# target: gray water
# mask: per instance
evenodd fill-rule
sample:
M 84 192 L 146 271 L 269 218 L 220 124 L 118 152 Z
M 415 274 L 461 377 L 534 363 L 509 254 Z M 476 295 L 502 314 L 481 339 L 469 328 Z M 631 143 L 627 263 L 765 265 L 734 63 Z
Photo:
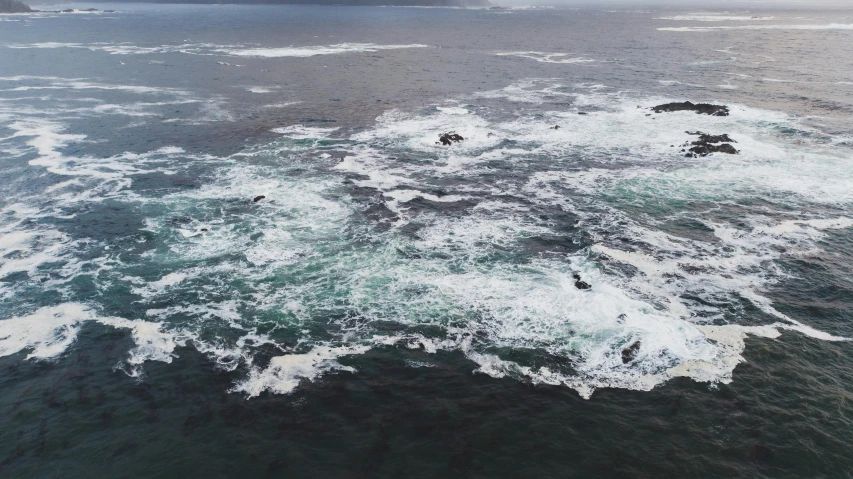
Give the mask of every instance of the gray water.
M 851 395 L 853 176 L 851 172 L 851 13 L 819 11 L 690 12 L 673 10 L 352 8 L 303 6 L 202 6 L 75 3 L 75 8 L 115 9 L 115 13 L 0 15 L 0 300 L 0 470 L 4 477 L 253 476 L 684 477 L 850 477 Z M 686 158 L 689 131 L 731 135 L 739 154 Z M 729 117 L 652 112 L 655 105 L 682 100 L 729 105 Z M 449 147 L 437 144 L 439 135 L 454 130 L 466 139 Z M 592 287 L 577 289 L 575 274 Z

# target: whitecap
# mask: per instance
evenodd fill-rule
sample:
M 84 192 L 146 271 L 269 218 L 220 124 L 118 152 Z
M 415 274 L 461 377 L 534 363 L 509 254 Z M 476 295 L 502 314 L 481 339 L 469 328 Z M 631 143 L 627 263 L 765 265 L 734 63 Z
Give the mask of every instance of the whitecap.
M 829 30 L 849 30 L 853 29 L 853 24 L 827 24 L 823 25 L 813 24 L 773 24 L 771 25 L 747 25 L 725 26 L 682 27 L 663 27 L 656 29 L 660 31 L 683 32 L 707 32 L 725 30 L 812 30 L 816 31 Z
M 329 137 L 333 133 L 340 129 L 336 127 L 310 127 L 299 124 L 286 127 L 278 128 L 271 130 L 273 132 L 292 139 L 324 139 Z
M 568 53 L 554 53 L 530 51 L 515 51 L 513 52 L 498 52 L 494 55 L 501 56 L 513 56 L 523 58 L 532 59 L 544 63 L 567 64 L 578 64 L 595 62 L 595 60 L 584 57 L 570 57 Z
M 290 57 L 303 58 L 324 55 L 330 55 L 348 53 L 369 53 L 387 50 L 418 48 L 425 48 L 429 46 L 420 44 L 387 45 L 368 43 L 343 43 L 325 46 L 275 47 L 233 48 L 217 48 L 212 51 L 232 56 L 245 57 L 274 58 Z
M 175 347 L 183 342 L 171 334 L 162 331 L 162 324 L 153 322 L 135 321 L 120 318 L 99 316 L 91 308 L 79 303 L 64 303 L 56 306 L 44 307 L 26 315 L 0 320 L 0 356 L 5 356 L 26 350 L 30 351 L 25 359 L 52 359 L 62 354 L 76 339 L 79 330 L 83 323 L 91 321 L 121 329 L 130 329 L 135 343 L 126 361 L 129 368 L 129 374 L 136 376 L 140 374 L 139 366 L 148 360 L 171 362 Z
M 309 351 L 301 354 L 291 354 L 273 357 L 266 368 L 253 368 L 246 379 L 239 382 L 232 388 L 232 392 L 241 392 L 246 394 L 250 397 L 256 397 L 265 391 L 278 394 L 286 394 L 292 392 L 302 380 L 312 381 L 328 372 L 337 371 L 356 372 L 355 368 L 343 365 L 336 360 L 341 357 L 356 354 L 362 354 L 371 348 L 367 346 L 352 346 L 338 347 L 316 346 Z

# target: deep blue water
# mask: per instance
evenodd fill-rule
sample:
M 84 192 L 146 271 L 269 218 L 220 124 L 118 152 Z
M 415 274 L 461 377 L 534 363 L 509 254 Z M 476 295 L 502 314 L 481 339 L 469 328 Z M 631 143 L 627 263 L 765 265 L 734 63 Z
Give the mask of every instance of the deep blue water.
M 853 13 L 841 11 L 714 11 L 565 9 L 483 10 L 290 6 L 75 5 L 117 12 L 0 16 L 0 477 L 852 477 L 853 324 L 853 120 Z M 729 135 L 738 154 L 685 157 L 697 132 Z M 685 100 L 729 106 L 730 116 L 653 112 L 654 105 Z M 448 147 L 438 143 L 440 134 L 453 131 L 465 139 Z

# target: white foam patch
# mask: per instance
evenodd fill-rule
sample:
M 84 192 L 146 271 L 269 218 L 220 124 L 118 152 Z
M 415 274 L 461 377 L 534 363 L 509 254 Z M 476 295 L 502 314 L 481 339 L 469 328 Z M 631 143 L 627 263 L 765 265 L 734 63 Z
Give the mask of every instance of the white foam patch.
M 794 235 L 798 236 L 800 240 L 804 240 L 821 236 L 820 231 L 828 229 L 840 229 L 853 227 L 853 219 L 844 217 L 837 218 L 815 219 L 792 220 L 784 221 L 774 225 L 759 225 L 754 228 L 755 232 L 770 234 L 776 236 L 786 236 Z
M 853 30 L 853 24 L 828 24 L 822 25 L 798 24 L 774 24 L 770 25 L 747 25 L 725 26 L 682 27 L 663 27 L 656 29 L 660 31 L 683 32 L 706 32 L 726 30 L 810 30 L 814 31 L 835 30 Z
M 394 146 L 422 152 L 432 152 L 440 154 L 444 161 L 444 166 L 450 169 L 455 169 L 470 161 L 469 153 L 496 145 L 501 141 L 498 135 L 489 136 L 489 123 L 476 115 L 460 115 L 455 111 L 438 110 L 437 114 L 415 116 L 392 110 L 379 117 L 377 128 L 356 135 L 351 138 L 362 143 L 375 143 L 384 147 Z M 449 147 L 439 144 L 439 135 L 451 131 L 461 135 L 465 140 Z M 341 170 L 354 163 L 350 162 L 340 166 Z M 393 174 L 393 170 L 384 170 L 388 174 Z M 370 152 L 359 152 L 366 157 Z M 382 158 L 377 159 L 381 162 Z
M 81 322 L 96 318 L 90 310 L 79 304 L 64 304 L 59 306 L 42 308 L 29 315 L 11 318 L 0 321 L 0 356 L 7 356 L 27 349 L 31 350 L 26 359 L 48 359 L 56 357 L 66 350 L 68 346 L 74 342 Z
M 444 106 L 437 106 L 436 109 L 442 112 L 447 114 L 462 115 L 467 115 L 469 112 L 469 110 L 461 106 L 456 107 Z
M 54 90 L 109 90 L 122 91 L 139 94 L 185 94 L 186 92 L 169 88 L 163 88 L 128 85 L 116 85 L 85 81 L 67 80 L 52 81 L 49 85 L 30 85 L 15 87 L 6 91 Z
M 64 260 L 64 254 L 73 244 L 67 236 L 57 231 L 44 229 L 24 231 L 19 230 L 20 223 L 0 228 L 0 249 L 0 278 L 16 272 L 26 272 L 32 277 L 37 275 L 39 268 L 43 265 Z
M 169 53 L 210 54 L 215 50 L 227 47 L 213 44 L 184 44 L 148 46 L 144 47 L 125 42 L 103 42 L 83 43 L 61 42 L 41 42 L 28 44 L 8 44 L 7 48 L 20 49 L 57 49 L 62 48 L 81 49 L 98 52 L 105 52 L 112 55 L 143 55 Z
M 659 222 L 637 214 L 635 209 L 681 201 L 729 205 L 731 199 L 760 197 L 787 205 L 845 205 L 852 201 L 846 157 L 830 139 L 788 115 L 731 104 L 731 117 L 709 117 L 690 113 L 652 114 L 649 107 L 672 99 L 611 90 L 603 85 L 567 86 L 551 81 L 530 81 L 409 112 L 392 110 L 379 117 L 374 127 L 346 138 L 348 155 L 333 171 L 360 174 L 353 183 L 378 190 L 370 201 L 382 201 L 399 219 L 386 230 L 361 222 L 361 206 L 342 185 L 341 176 L 327 172 L 334 145 L 280 140 L 217 161 L 217 168 L 202 187 L 144 199 L 146 232 L 160 243 L 140 256 L 160 277 L 129 277 L 118 260 L 101 270 L 110 281 L 128 282 L 151 322 L 98 317 L 84 306 L 64 305 L 62 310 L 40 310 L 35 318 L 48 318 L 43 327 L 21 330 L 26 320 L 0 325 L 2 351 L 32 350 L 35 358 L 56 356 L 69 346 L 81 322 L 94 321 L 130 330 L 136 344 L 123 366 L 130 375 L 140 376 L 145 360 L 171 361 L 177 346 L 190 344 L 228 371 L 246 367 L 248 374 L 231 389 L 254 398 L 265 391 L 284 394 L 323 375 L 352 369 L 338 359 L 381 347 L 418 348 L 429 354 L 456 350 L 476 363 L 478 373 L 570 387 L 586 398 L 602 386 L 647 390 L 679 375 L 707 382 L 730 382 L 748 336 L 774 338 L 788 329 L 823 340 L 843 340 L 778 312 L 761 291 L 786 274 L 775 263 L 783 255 L 814 251 L 828 231 L 853 227 L 847 216 L 787 213 L 781 221 L 755 212 L 739 215 L 737 225 L 678 210 L 703 226 L 706 237 L 693 240 L 664 232 Z M 173 147 L 140 154 L 125 153 L 107 158 L 69 157 L 67 147 L 86 140 L 55 122 L 20 120 L 12 131 L 37 157 L 34 164 L 68 177 L 51 192 L 59 196 L 96 182 L 101 188 L 69 199 L 143 201 L 121 193 L 136 172 L 172 169 L 187 153 Z M 51 234 L 22 227 L 32 212 L 25 203 L 4 212 L 0 244 L 14 259 L 19 252 L 47 251 L 45 258 L 72 258 L 66 239 L 55 238 L 63 250 L 43 250 L 39 233 L 50 243 Z M 539 215 L 537 207 L 576 215 L 594 246 L 570 253 L 527 254 L 549 237 L 569 245 L 582 243 Z M 694 139 L 685 128 L 732 135 L 741 155 L 688 159 L 675 146 Z M 737 302 L 750 301 L 776 323 L 752 327 L 723 323 L 738 319 Z M 328 138 L 337 130 L 296 125 L 274 131 L 291 140 Z M 416 198 L 435 203 L 466 202 L 451 213 L 407 206 Z M 254 350 L 264 344 L 283 352 L 263 368 L 255 363 Z M 375 323 L 393 322 L 402 332 L 393 337 L 376 335 Z M 466 139 L 450 146 L 436 144 L 439 134 L 454 130 Z M 274 339 L 277 329 L 287 329 L 298 346 L 286 348 Z M 640 341 L 636 356 L 624 364 L 621 351 Z M 552 359 L 543 366 L 524 359 L 526 353 Z M 259 166 L 242 160 L 254 154 L 268 161 Z M 513 174 L 495 179 L 495 164 Z M 577 289 L 575 273 L 593 287 Z M 333 327 L 318 333 L 317 317 Z
M 811 135 L 815 133 L 813 129 L 801 125 L 796 118 L 777 112 L 755 109 L 740 105 L 731 105 L 731 117 L 712 117 L 689 112 L 648 115 L 650 107 L 672 100 L 665 98 L 632 98 L 618 94 L 596 94 L 573 95 L 578 108 L 605 109 L 594 114 L 581 116 L 570 113 L 545 113 L 545 120 L 522 119 L 495 125 L 482 124 L 482 133 L 493 131 L 506 139 L 543 143 L 537 152 L 559 156 L 576 150 L 601 157 L 603 161 L 636 163 L 639 158 L 645 166 L 660 165 L 655 168 L 636 167 L 612 172 L 613 177 L 625 178 L 624 186 L 649 185 L 651 190 L 658 188 L 683 192 L 686 198 L 701 190 L 710 198 L 730 195 L 732 187 L 746 197 L 761 190 L 774 196 L 793 193 L 804 199 L 829 204 L 849 204 L 853 199 L 851 178 L 845 174 L 847 161 L 844 153 L 818 140 L 794 146 L 789 138 L 776 136 L 768 126 L 779 128 L 787 127 Z M 683 158 L 680 145 L 696 138 L 685 133 L 685 123 L 692 129 L 713 133 L 728 132 L 736 141 L 740 155 L 714 155 L 712 161 L 691 162 Z M 510 100 L 529 103 L 543 102 L 542 91 L 532 92 L 523 85 L 481 95 L 493 98 L 502 96 Z M 573 180 L 582 182 L 602 172 L 611 176 L 609 170 L 580 171 Z M 619 132 L 612 135 L 598 135 L 600 131 Z M 479 126 L 475 117 L 469 123 Z M 678 162 L 678 168 L 671 168 L 672 162 Z M 562 125 L 555 131 L 552 125 Z
M 40 42 L 42 43 L 24 44 L 18 44 L 6 45 L 10 48 L 17 49 L 52 49 L 63 48 L 86 49 L 92 51 L 103 51 L 112 54 L 124 55 L 133 54 L 139 54 L 160 53 L 164 49 L 160 47 L 140 47 L 129 44 L 115 43 L 94 43 L 88 44 L 56 42 Z
M 400 205 L 418 198 L 422 198 L 434 202 L 441 202 L 450 203 L 465 200 L 468 196 L 452 195 L 438 196 L 415 190 L 400 190 L 385 191 L 384 196 L 390 199 L 386 204 L 390 210 L 400 215 L 402 214 L 404 209 Z M 365 185 L 366 183 L 360 181 L 360 184 Z
M 417 44 L 385 44 L 363 43 L 342 43 L 330 45 L 275 47 L 268 47 L 237 45 L 221 45 L 205 43 L 195 43 L 149 46 L 140 46 L 125 42 L 105 42 L 83 43 L 61 42 L 42 42 L 27 44 L 8 44 L 7 48 L 20 49 L 56 49 L 60 48 L 79 49 L 100 52 L 105 52 L 112 55 L 142 55 L 172 53 L 179 53 L 210 56 L 223 55 L 240 57 L 279 58 L 290 57 L 299 58 L 350 53 L 372 53 L 389 50 L 420 48 L 427 48 L 429 45 Z M 232 66 L 242 66 L 219 61 L 219 65 Z
M 88 82 L 84 79 L 49 77 L 16 76 L 4 77 L 0 81 L 23 82 L 29 87 L 46 86 L 60 90 L 66 89 L 121 90 L 144 95 L 172 95 L 172 101 L 134 102 L 117 105 L 95 98 L 70 98 L 70 104 L 59 102 L 46 112 L 38 108 L 0 104 L 0 119 L 13 134 L 0 139 L 0 144 L 12 146 L 18 157 L 28 156 L 28 162 L 20 161 L 18 167 L 23 171 L 30 171 L 47 179 L 41 191 L 28 189 L 16 195 L 16 203 L 7 204 L 0 209 L 0 278 L 16 273 L 15 280 L 0 282 L 0 299 L 31 294 L 33 288 L 55 289 L 62 294 L 68 294 L 68 280 L 79 275 L 92 275 L 112 269 L 116 264 L 103 257 L 80 260 L 77 255 L 93 246 L 87 238 L 74 238 L 45 226 L 55 219 L 62 220 L 71 219 L 81 203 L 98 203 L 107 199 L 130 200 L 138 197 L 128 189 L 135 175 L 152 172 L 170 174 L 189 166 L 189 162 L 173 162 L 179 156 L 199 161 L 208 161 L 210 157 L 187 155 L 178 147 L 165 147 L 143 153 L 125 152 L 110 156 L 67 153 L 73 149 L 85 149 L 87 144 L 96 142 L 81 134 L 68 132 L 65 118 L 96 117 L 112 115 L 150 116 L 149 109 L 170 105 L 198 102 L 179 90 L 142 88 Z M 59 92 L 50 96 L 29 98 L 44 101 L 65 98 Z M 84 108 L 78 107 L 80 103 L 92 104 Z M 15 184 L 9 184 L 9 190 L 15 189 Z
M 728 21 L 767 21 L 775 19 L 773 16 L 765 17 L 738 15 L 710 14 L 692 14 L 688 15 L 682 15 L 668 16 L 657 18 L 660 20 L 685 21 L 715 22 Z
M 513 102 L 542 104 L 555 98 L 561 98 L 564 100 L 575 98 L 575 94 L 564 91 L 564 85 L 557 83 L 552 83 L 543 87 L 539 81 L 529 80 L 512 84 L 502 89 L 477 93 L 476 96 L 481 98 L 502 99 Z M 590 90 L 597 90 L 593 87 L 589 87 Z
M 371 348 L 364 346 L 354 346 L 338 347 L 316 346 L 307 353 L 278 356 L 272 358 L 269 365 L 265 369 L 253 368 L 250 372 L 248 378 L 233 387 L 232 392 L 244 392 L 250 397 L 256 397 L 265 391 L 278 394 L 286 394 L 292 392 L 302 380 L 312 381 L 326 373 L 333 371 L 339 371 L 356 372 L 354 368 L 340 364 L 337 359 L 343 356 L 363 353 Z
M 279 108 L 284 108 L 302 103 L 302 101 L 289 101 L 291 102 L 286 102 L 276 103 L 264 105 L 264 108 L 274 109 Z
M 291 126 L 273 129 L 272 132 L 280 134 L 288 138 L 295 139 L 324 139 L 329 137 L 333 133 L 340 129 L 335 127 L 309 127 L 299 124 Z
M 186 339 L 171 332 L 164 331 L 163 323 L 144 321 L 134 321 L 121 318 L 97 318 L 99 323 L 119 329 L 129 329 L 135 344 L 134 348 L 129 351 L 124 370 L 129 375 L 133 377 L 140 377 L 143 372 L 142 367 L 146 361 L 155 361 L 171 363 L 175 355 L 174 351 L 177 346 L 186 346 Z
M 420 44 L 393 45 L 386 45 L 367 43 L 341 43 L 336 45 L 318 46 L 310 46 L 271 48 L 267 47 L 249 48 L 220 48 L 213 51 L 229 55 L 243 57 L 277 58 L 288 57 L 304 58 L 322 55 L 329 55 L 349 53 L 366 53 L 388 50 L 418 48 L 425 48 L 429 46 Z
M 329 236 L 338 237 L 351 212 L 347 204 L 324 198 L 325 191 L 336 182 L 330 179 L 314 181 L 293 181 L 276 174 L 276 170 L 246 167 L 224 169 L 212 183 L 197 190 L 164 196 L 161 201 L 175 213 L 186 208 L 193 209 L 206 202 L 216 203 L 236 199 L 254 205 L 256 218 L 251 227 L 251 234 L 257 235 L 257 240 L 248 243 L 244 224 L 236 222 L 195 223 L 177 230 L 162 218 L 149 222 L 149 231 L 170 235 L 175 239 L 170 243 L 170 256 L 191 260 L 214 259 L 239 253 L 252 265 L 260 269 L 275 268 L 294 263 L 309 257 L 319 241 Z M 169 283 L 181 278 L 184 271 L 178 271 L 179 276 L 168 276 L 160 280 Z M 261 202 L 252 204 L 252 199 L 260 194 L 267 197 Z M 159 291 L 162 287 L 147 285 L 150 290 Z
M 585 57 L 572 57 L 567 53 L 554 53 L 530 51 L 518 51 L 514 52 L 499 52 L 495 54 L 498 56 L 513 56 L 535 60 L 544 63 L 568 64 L 591 63 L 596 61 Z
M 77 303 L 64 303 L 56 306 L 41 308 L 28 315 L 0 320 L 0 356 L 7 356 L 21 351 L 30 350 L 26 359 L 52 359 L 62 354 L 76 339 L 79 329 L 85 321 L 93 321 L 120 329 L 130 329 L 136 345 L 130 352 L 126 363 L 130 366 L 129 373 L 137 377 L 140 372 L 139 367 L 147 360 L 171 362 L 175 347 L 182 343 L 170 334 L 162 331 L 162 324 L 142 321 L 133 321 L 121 318 L 99 316 L 87 306 Z
M 400 287 L 440 293 L 418 297 L 412 318 L 397 310 L 397 321 L 417 322 L 416 316 L 430 317 L 418 304 L 444 304 L 446 315 L 483 315 L 483 324 L 467 316 L 465 330 L 475 337 L 489 337 L 485 343 L 464 343 L 462 339 L 438 342 L 439 348 L 458 349 L 480 365 L 479 371 L 496 377 L 513 376 L 551 384 L 565 384 L 587 397 L 598 387 L 618 387 L 647 390 L 675 376 L 688 376 L 700 381 L 727 382 L 742 357 L 742 335 L 777 337 L 780 330 L 795 330 L 822 340 L 845 340 L 809 327 L 780 313 L 758 292 L 785 274 L 773 265 L 785 249 L 790 254 L 811 250 L 823 229 L 851 227 L 847 218 L 813 218 L 769 223 L 762 217 L 747 218 L 749 229 L 705 223 L 721 243 L 711 243 L 672 236 L 642 223 L 599 199 L 627 194 L 633 206 L 645 200 L 724 201 L 736 196 L 790 199 L 793 192 L 800 201 L 838 205 L 852 200 L 844 155 L 821 138 L 806 143 L 773 133 L 775 128 L 815 133 L 785 114 L 732 105 L 730 117 L 709 117 L 691 113 L 651 114 L 650 107 L 673 100 L 606 91 L 603 86 L 582 86 L 584 92 L 569 92 L 559 84 L 525 82 L 496 91 L 480 93 L 477 97 L 523 103 L 546 103 L 557 97 L 574 103 L 579 110 L 595 110 L 587 116 L 538 108 L 538 115 L 499 122 L 485 120 L 476 105 L 469 105 L 463 121 L 442 108 L 415 113 L 391 111 L 378 118 L 375 129 L 351 137 L 361 145 L 336 168 L 369 177 L 355 184 L 381 189 L 390 209 L 403 214 L 399 203 L 423 196 L 423 178 L 443 178 L 447 173 L 476 179 L 480 164 L 497 159 L 518 164 L 514 171 L 522 171 L 526 155 L 563 158 L 577 152 L 610 163 L 613 167 L 534 173 L 523 190 L 495 188 L 490 192 L 519 196 L 576 213 L 599 244 L 571 259 L 571 263 L 593 287 L 589 292 L 575 289 L 571 269 L 543 259 L 527 266 L 527 272 L 467 266 L 451 275 L 437 264 L 422 260 L 419 269 L 405 273 L 384 267 Z M 429 225 L 417 231 L 417 242 L 405 245 L 422 255 L 434 252 L 472 261 L 492 255 L 490 246 L 511 252 L 522 238 L 549 233 L 547 228 L 526 224 L 524 210 L 498 206 L 493 200 L 475 208 L 476 215 L 453 220 L 419 214 L 417 221 Z M 684 298 L 692 295 L 720 305 L 737 303 L 739 295 L 782 322 L 764 327 L 716 326 L 706 329 L 692 321 L 723 321 L 722 310 Z M 742 154 L 690 162 L 676 146 L 696 138 L 683 132 L 687 125 L 696 130 L 731 134 Z M 571 357 L 579 375 L 568 376 L 554 368 L 530 368 L 486 351 L 494 346 L 527 349 L 545 348 L 554 355 Z M 618 352 L 637 339 L 642 344 L 638 358 L 624 366 Z M 435 138 L 444 131 L 457 131 L 466 140 L 448 147 L 435 144 Z M 408 165 L 395 159 L 402 151 L 428 154 L 432 160 Z M 640 274 L 633 276 L 600 271 L 605 263 L 628 265 Z M 635 242 L 632 251 L 613 240 L 612 225 Z M 446 195 L 456 200 L 489 192 L 489 188 L 468 194 Z M 512 139 L 516 146 L 494 149 L 503 139 Z M 380 314 L 374 306 L 361 313 Z M 590 205 L 604 213 L 587 213 Z M 394 300 L 373 298 L 382 305 Z
M 726 384 L 732 382 L 732 372 L 737 365 L 744 361 L 742 354 L 745 348 L 745 339 L 748 335 L 765 338 L 774 339 L 780 336 L 778 329 L 772 326 L 755 326 L 751 327 L 734 325 L 722 326 L 701 325 L 696 327 L 704 336 L 713 341 L 718 351 L 716 362 L 701 360 L 692 360 L 683 362 L 667 370 L 666 375 L 670 377 L 686 377 L 703 382 L 718 382 Z
M 29 165 L 43 167 L 48 171 L 57 175 L 90 177 L 105 181 L 111 181 L 115 184 L 109 189 L 116 191 L 129 185 L 128 176 L 151 171 L 164 171 L 158 164 L 175 155 L 182 153 L 182 149 L 175 147 L 166 147 L 142 154 L 127 152 L 109 158 L 89 157 L 67 157 L 60 151 L 71 144 L 84 142 L 86 135 L 64 133 L 66 126 L 49 120 L 29 119 L 11 123 L 8 127 L 15 131 L 13 137 L 29 138 L 26 142 L 39 156 L 29 161 Z
M 159 280 L 147 283 L 144 288 L 133 288 L 133 293 L 138 294 L 144 297 L 150 297 L 162 294 L 167 290 L 179 284 L 188 278 L 188 274 L 184 272 L 176 272 L 165 275 Z

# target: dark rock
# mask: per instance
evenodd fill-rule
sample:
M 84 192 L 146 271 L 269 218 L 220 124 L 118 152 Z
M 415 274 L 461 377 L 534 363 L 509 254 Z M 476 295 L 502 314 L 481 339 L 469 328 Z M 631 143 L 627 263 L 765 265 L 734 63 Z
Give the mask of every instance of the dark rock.
M 201 228 L 200 231 L 202 232 L 206 232 L 209 230 L 206 228 Z
M 445 133 L 440 135 L 439 141 L 437 144 L 439 143 L 446 146 L 452 145 L 455 142 L 459 142 L 465 140 L 462 136 L 453 132 L 448 132 L 450 133 Z
M 685 156 L 688 157 L 705 157 L 712 153 L 738 154 L 739 152 L 729 143 L 737 143 L 726 134 L 718 135 L 711 135 L 699 131 L 691 132 L 689 131 L 685 133 L 699 136 L 699 140 L 690 143 L 691 147 Z M 690 146 L 686 144 L 683 146 Z
M 699 141 L 707 143 L 719 143 L 723 142 L 730 143 L 737 143 L 736 141 L 730 138 L 727 134 L 717 135 L 712 135 L 704 133 L 700 131 L 691 132 L 691 131 L 685 132 L 690 135 L 694 135 L 700 137 Z
M 635 359 L 639 351 L 641 344 L 642 343 L 638 340 L 629 346 L 623 349 L 621 353 L 622 359 L 623 364 L 627 364 Z
M 586 112 L 578 112 L 578 115 L 588 115 L 588 113 Z
M 266 198 L 265 197 L 264 195 L 258 195 L 260 196 L 256 196 L 253 200 L 253 202 L 258 202 Z
M 557 130 L 561 127 L 558 125 L 556 125 L 552 128 L 551 129 Z
M 691 157 L 704 157 L 712 153 L 738 154 L 739 152 L 732 145 L 724 143 L 719 145 L 707 144 L 703 144 L 692 147 L 689 151 L 692 153 Z
M 34 11 L 28 6 L 16 0 L 0 0 L 0 13 L 29 13 Z
M 724 105 L 702 104 L 704 103 L 696 104 L 688 101 L 681 103 L 672 103 L 660 105 L 651 108 L 656 113 L 683 111 L 693 111 L 699 114 L 703 114 L 715 116 L 729 116 L 729 108 Z
M 580 275 L 578 274 L 574 274 L 573 277 L 576 281 L 575 284 L 576 288 L 583 290 L 591 289 L 591 285 L 583 281 L 582 280 Z
M 619 315 L 618 314 L 617 321 L 620 323 L 622 323 L 627 319 L 627 315 L 623 313 Z

